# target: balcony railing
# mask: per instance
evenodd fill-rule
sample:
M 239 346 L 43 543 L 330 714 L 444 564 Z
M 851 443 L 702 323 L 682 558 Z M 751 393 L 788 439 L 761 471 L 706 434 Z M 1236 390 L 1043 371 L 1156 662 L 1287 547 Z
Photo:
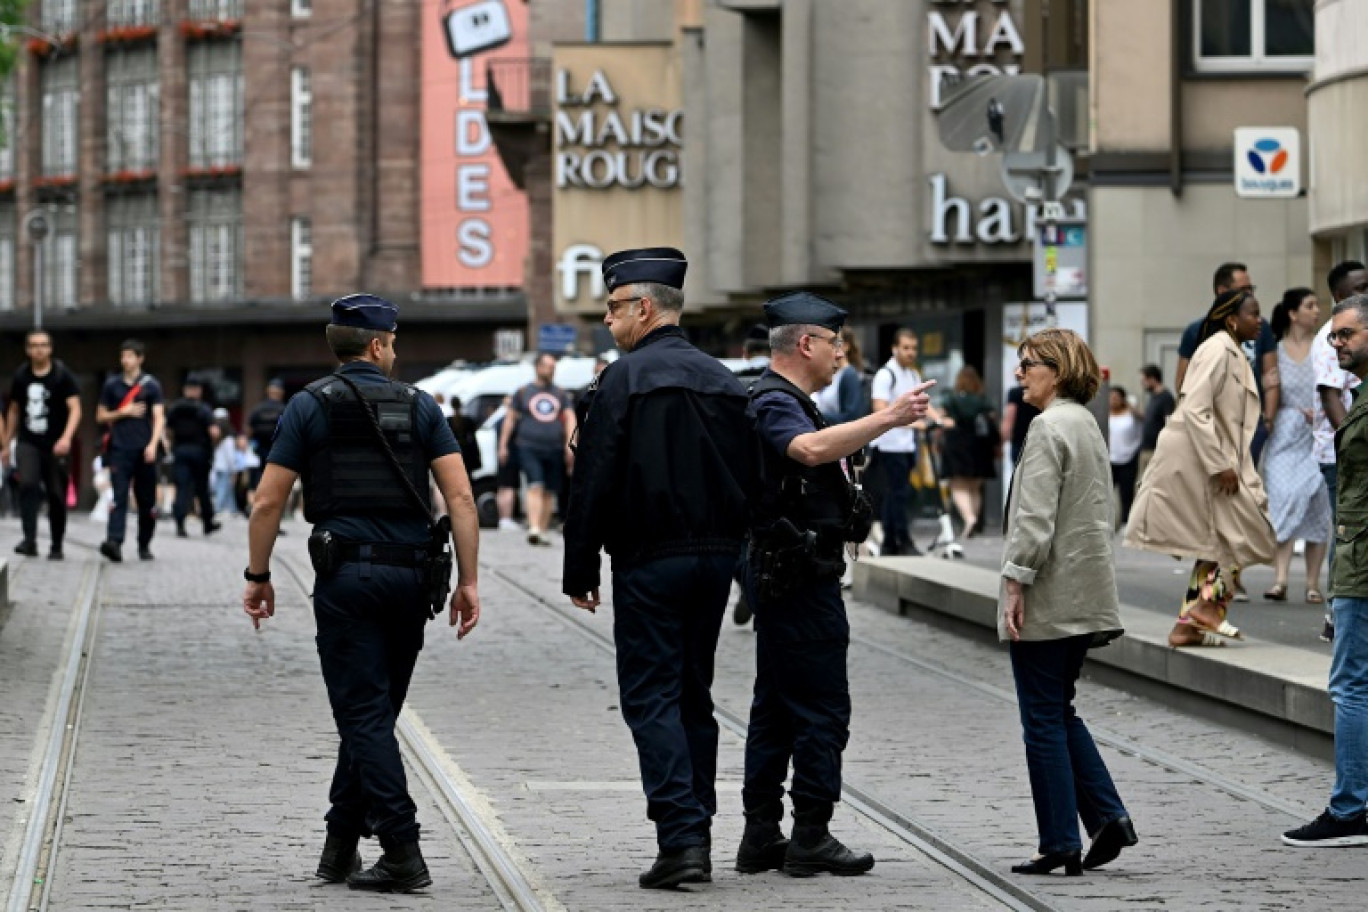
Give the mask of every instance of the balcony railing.
M 187 18 L 191 20 L 208 22 L 215 21 L 240 21 L 243 17 L 243 0 L 190 0 L 187 11 Z
M 110 31 L 125 29 L 147 27 L 155 27 L 160 21 L 159 0 L 110 0 L 106 10 L 106 28 Z
M 503 59 L 490 61 L 486 66 L 487 106 L 488 112 L 503 112 L 549 119 L 552 110 L 551 79 L 552 61 L 547 58 L 527 58 L 523 59 Z

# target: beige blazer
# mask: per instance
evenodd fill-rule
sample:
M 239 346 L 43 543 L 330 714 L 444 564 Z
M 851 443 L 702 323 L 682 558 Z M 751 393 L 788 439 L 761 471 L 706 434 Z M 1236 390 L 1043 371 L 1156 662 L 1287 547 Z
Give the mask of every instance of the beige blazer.
M 1272 563 L 1276 544 L 1265 491 L 1249 449 L 1261 415 L 1259 396 L 1247 357 L 1228 332 L 1218 332 L 1198 348 L 1190 363 L 1176 409 L 1162 432 L 1133 507 L 1125 544 L 1130 547 L 1198 560 L 1215 560 L 1225 567 Z M 1217 493 L 1212 477 L 1226 469 L 1234 469 L 1239 477 L 1239 490 L 1234 496 Z
M 1025 608 L 1021 640 L 1052 640 L 1085 633 L 1121 632 L 1112 550 L 1112 485 L 1108 449 L 1094 415 L 1073 400 L 1056 398 L 1030 425 L 1021 460 L 1014 474 L 1009 500 L 1002 577 L 1023 583 Z M 1008 639 L 1004 621 L 1005 581 L 1000 594 L 998 627 L 1000 639 Z

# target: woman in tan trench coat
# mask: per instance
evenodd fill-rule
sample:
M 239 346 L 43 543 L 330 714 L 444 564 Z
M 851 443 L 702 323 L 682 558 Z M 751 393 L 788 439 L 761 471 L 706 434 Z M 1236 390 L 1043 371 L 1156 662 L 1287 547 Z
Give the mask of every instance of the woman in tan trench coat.
M 1276 545 L 1265 492 L 1249 449 L 1262 412 L 1253 373 L 1240 344 L 1256 338 L 1260 330 L 1258 302 L 1250 290 L 1237 290 L 1220 294 L 1208 313 L 1201 343 L 1189 366 L 1177 409 L 1162 432 L 1133 508 L 1126 541 L 1127 546 L 1196 560 L 1178 620 L 1169 636 L 1170 646 L 1223 645 L 1219 637 L 1241 638 L 1241 633 L 1225 619 L 1241 566 L 1271 562 Z

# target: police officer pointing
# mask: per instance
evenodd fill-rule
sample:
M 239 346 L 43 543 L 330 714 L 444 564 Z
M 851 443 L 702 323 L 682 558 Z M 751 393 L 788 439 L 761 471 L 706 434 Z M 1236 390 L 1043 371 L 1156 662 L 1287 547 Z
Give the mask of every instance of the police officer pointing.
M 716 810 L 715 781 L 718 737 L 711 696 L 715 651 L 734 567 L 748 528 L 748 493 L 757 488 L 760 453 L 745 389 L 721 363 L 690 345 L 679 326 L 686 261 L 678 249 L 656 248 L 618 252 L 604 260 L 602 267 L 609 295 L 604 319 L 624 356 L 601 372 L 580 434 L 566 522 L 563 590 L 577 607 L 592 611 L 599 605 L 600 548 L 612 557 L 614 624 L 620 705 L 637 747 L 649 818 L 655 822 L 659 852 L 655 864 L 638 879 L 643 888 L 661 888 L 710 880 L 710 826 Z
M 751 388 L 765 463 L 765 481 L 747 562 L 747 587 L 755 615 L 757 674 L 747 739 L 743 796 L 746 825 L 735 868 L 744 874 L 779 869 L 798 877 L 820 873 L 861 874 L 873 868 L 873 856 L 850 851 L 828 832 L 828 823 L 841 792 L 841 757 L 848 739 L 851 708 L 847 677 L 848 624 L 840 588 L 846 543 L 863 541 L 872 521 L 872 510 L 849 478 L 846 459 L 889 429 L 913 423 L 928 411 L 927 382 L 893 401 L 888 408 L 852 422 L 827 427 L 810 395 L 833 381 L 846 312 L 818 295 L 799 291 L 765 303 L 772 353 L 771 366 Z M 789 789 L 795 821 L 791 841 L 782 836 L 783 795 L 790 759 L 794 770 Z
M 270 559 L 284 503 L 297 476 L 303 479 L 305 516 L 315 527 L 308 546 L 316 574 L 313 598 L 321 667 L 341 741 L 326 820 L 327 836 L 316 875 L 358 889 L 407 892 L 432 883 L 418 845 L 419 829 L 394 731 L 423 639 L 425 622 L 444 606 L 451 556 L 444 551 L 447 525 L 431 525 L 424 497 L 431 470 L 451 516 L 459 576 L 450 601 L 450 622 L 463 638 L 479 620 L 477 585 L 478 520 L 459 447 L 433 398 L 411 386 L 388 379 L 394 364 L 398 308 L 383 299 L 359 293 L 334 301 L 326 340 L 342 365 L 294 397 L 282 414 L 257 493 L 249 528 L 250 555 L 243 606 L 257 627 L 275 612 Z M 372 868 L 362 871 L 359 838 L 378 836 L 384 854 Z

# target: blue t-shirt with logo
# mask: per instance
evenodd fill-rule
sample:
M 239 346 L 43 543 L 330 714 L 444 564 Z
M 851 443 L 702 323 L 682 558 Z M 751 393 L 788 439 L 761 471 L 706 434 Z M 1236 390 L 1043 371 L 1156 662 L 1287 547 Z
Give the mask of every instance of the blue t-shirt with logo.
M 517 423 L 514 429 L 513 442 L 518 449 L 542 452 L 560 452 L 566 444 L 564 417 L 564 411 L 572 406 L 567 392 L 552 384 L 544 386 L 534 382 L 523 387 L 514 394 L 510 407 L 513 413 L 517 415 Z

